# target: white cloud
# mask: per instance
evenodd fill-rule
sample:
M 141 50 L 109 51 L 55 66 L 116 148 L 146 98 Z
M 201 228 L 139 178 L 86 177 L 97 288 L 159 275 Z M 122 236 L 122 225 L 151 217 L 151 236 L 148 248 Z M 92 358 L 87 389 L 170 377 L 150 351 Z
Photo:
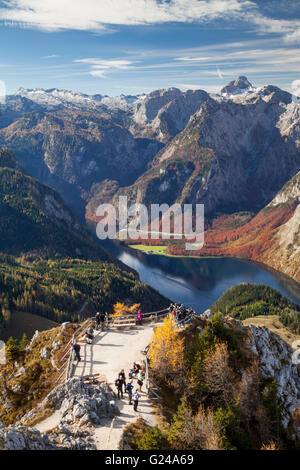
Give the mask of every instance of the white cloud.
M 48 55 L 41 57 L 44 59 L 50 59 L 60 57 L 56 54 L 50 54 L 52 55 Z
M 73 62 L 90 64 L 92 67 L 97 68 L 111 68 L 124 69 L 126 68 L 133 63 L 132 61 L 124 60 L 107 60 L 95 58 L 86 58 L 82 59 L 77 59 Z
M 291 86 L 292 90 L 296 90 L 300 89 L 300 80 L 298 79 L 296 80 L 294 80 L 291 84 Z
M 300 42 L 300 20 L 298 19 L 293 20 L 277 19 L 270 18 L 262 15 L 257 12 L 255 14 L 251 13 L 247 16 L 247 20 L 253 24 L 257 26 L 257 31 L 263 34 L 281 34 L 286 42 Z
M 101 0 L 4 0 L 5 8 L 0 8 L 0 19 L 6 25 L 38 29 L 46 31 L 74 30 L 91 31 L 106 33 L 112 32 L 111 27 L 115 25 L 139 25 L 160 24 L 170 22 L 180 22 L 184 23 L 205 22 L 217 19 L 234 21 L 238 20 L 255 25 L 256 31 L 263 34 L 282 34 L 286 42 L 300 42 L 300 21 L 296 19 L 292 20 L 274 19 L 263 15 L 259 10 L 258 3 L 248 0 Z
M 220 79 L 224 78 L 223 77 L 223 75 L 219 67 L 217 65 L 217 74 Z
M 212 20 L 218 18 L 231 17 L 240 13 L 256 7 L 254 2 L 246 0 L 118 0 L 63 0 L 5 0 L 6 8 L 0 8 L 0 19 L 6 22 L 25 27 L 37 28 L 43 30 L 51 31 L 68 29 L 101 31 L 112 25 L 137 25 L 156 24 L 168 22 L 191 22 Z
M 106 71 L 104 70 L 93 70 L 89 72 L 89 74 L 95 77 L 100 78 L 106 78 L 106 73 L 105 75 Z
M 88 64 L 91 68 L 89 74 L 95 77 L 102 78 L 106 78 L 106 72 L 111 69 L 124 70 L 128 69 L 130 65 L 134 63 L 134 62 L 126 60 L 122 60 L 114 59 L 108 60 L 96 58 L 86 58 L 82 59 L 77 59 L 73 61 L 77 63 Z
M 289 33 L 285 35 L 285 41 L 289 43 L 300 43 L 300 27 L 294 31 Z
M 195 61 L 195 62 L 202 61 L 206 61 L 210 59 L 210 57 L 179 57 L 175 60 L 186 62 L 190 62 Z

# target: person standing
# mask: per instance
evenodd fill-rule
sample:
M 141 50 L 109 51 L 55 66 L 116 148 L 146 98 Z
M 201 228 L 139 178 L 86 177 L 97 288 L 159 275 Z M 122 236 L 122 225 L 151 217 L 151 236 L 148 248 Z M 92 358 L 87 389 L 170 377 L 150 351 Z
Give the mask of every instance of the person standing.
M 142 325 L 142 314 L 140 309 L 139 309 L 137 314 L 137 318 L 139 325 Z
M 122 388 L 124 384 L 124 390 L 125 392 L 126 382 L 126 377 L 124 369 L 122 369 L 119 374 L 118 377 L 121 381 L 122 385 Z
M 117 393 L 118 399 L 119 401 L 120 397 L 123 398 L 123 382 L 121 378 L 120 380 L 120 376 L 115 382 L 115 385 L 117 389 Z
M 80 352 L 81 347 L 80 346 L 79 344 L 75 343 L 74 345 L 73 343 L 73 348 L 75 355 L 76 360 L 79 362 L 81 361 Z
M 92 344 L 94 336 L 94 331 L 92 327 L 89 327 L 86 332 L 85 336 L 87 344 Z
M 137 413 L 138 404 L 140 397 L 140 396 L 137 389 L 136 389 L 132 396 L 133 402 L 134 411 L 136 411 Z
M 131 381 L 127 383 L 126 388 L 126 392 L 128 393 L 129 405 L 133 404 L 132 403 L 133 386 L 133 380 L 131 380 Z
M 100 326 L 100 320 L 101 322 L 100 318 L 100 314 L 98 311 L 95 316 L 96 325 L 96 329 L 99 330 Z
M 138 384 L 140 388 L 140 392 L 142 391 L 143 381 L 143 376 L 140 370 L 137 377 L 137 384 Z
M 104 325 L 106 317 L 104 313 L 102 312 L 100 315 L 100 320 L 101 330 L 103 333 L 104 329 Z

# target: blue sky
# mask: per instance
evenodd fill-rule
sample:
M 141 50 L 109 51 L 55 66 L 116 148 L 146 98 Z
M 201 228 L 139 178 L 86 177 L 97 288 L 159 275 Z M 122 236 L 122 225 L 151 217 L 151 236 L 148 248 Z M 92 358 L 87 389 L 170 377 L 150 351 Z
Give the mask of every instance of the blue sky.
M 270 83 L 291 90 L 292 83 L 300 79 L 300 0 L 266 0 L 262 1 L 234 0 L 0 0 L 0 80 L 5 82 L 7 93 L 13 93 L 20 87 L 65 88 L 92 94 L 96 93 L 112 95 L 148 92 L 154 89 L 173 86 L 181 88 L 202 88 L 212 91 L 218 90 L 225 84 L 239 75 L 246 75 L 255 86 Z

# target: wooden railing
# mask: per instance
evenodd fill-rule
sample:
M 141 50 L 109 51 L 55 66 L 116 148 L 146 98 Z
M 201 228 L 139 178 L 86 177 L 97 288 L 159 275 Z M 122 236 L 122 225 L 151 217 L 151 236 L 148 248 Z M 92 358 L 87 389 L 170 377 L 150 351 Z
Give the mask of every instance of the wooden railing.
M 89 327 L 93 325 L 95 321 L 95 317 L 93 317 L 84 321 L 84 322 L 74 333 L 71 339 L 66 346 L 64 350 L 62 358 L 60 360 L 60 364 L 66 359 L 66 364 L 58 378 L 56 384 L 63 380 L 67 382 L 72 375 L 73 371 L 73 359 L 74 353 L 73 346 L 76 342 L 78 340 L 79 336 L 84 334 Z M 154 320 L 156 323 L 161 318 L 169 314 L 170 312 L 168 308 L 162 310 L 144 313 L 143 312 L 142 317 L 143 321 L 149 321 Z M 145 366 L 146 374 L 146 388 L 153 394 L 155 399 L 161 399 L 156 391 L 160 388 L 149 379 L 148 368 L 148 363 L 149 359 L 146 355 L 146 362 Z M 108 316 L 105 321 L 107 329 L 109 325 L 113 326 L 114 317 Z M 181 325 L 184 320 L 185 324 L 191 318 L 189 317 L 178 323 L 176 326 Z M 121 315 L 123 316 L 118 316 L 118 320 L 120 320 L 128 318 L 128 315 Z M 154 386 L 150 386 L 150 381 Z

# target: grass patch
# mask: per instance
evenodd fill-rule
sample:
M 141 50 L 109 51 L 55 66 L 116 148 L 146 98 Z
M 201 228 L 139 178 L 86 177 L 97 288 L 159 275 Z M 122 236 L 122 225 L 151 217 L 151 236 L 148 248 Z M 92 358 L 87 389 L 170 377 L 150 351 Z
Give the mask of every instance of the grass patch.
M 129 245 L 129 247 L 143 252 L 147 254 L 154 254 L 165 255 L 168 247 L 166 246 L 149 246 L 140 244 L 138 245 Z
M 279 336 L 287 343 L 291 345 L 295 341 L 300 339 L 300 335 L 293 334 L 290 330 L 287 329 L 279 319 L 279 315 L 261 315 L 253 318 L 248 318 L 243 321 L 243 325 L 247 326 L 251 324 L 266 327 L 271 331 Z

